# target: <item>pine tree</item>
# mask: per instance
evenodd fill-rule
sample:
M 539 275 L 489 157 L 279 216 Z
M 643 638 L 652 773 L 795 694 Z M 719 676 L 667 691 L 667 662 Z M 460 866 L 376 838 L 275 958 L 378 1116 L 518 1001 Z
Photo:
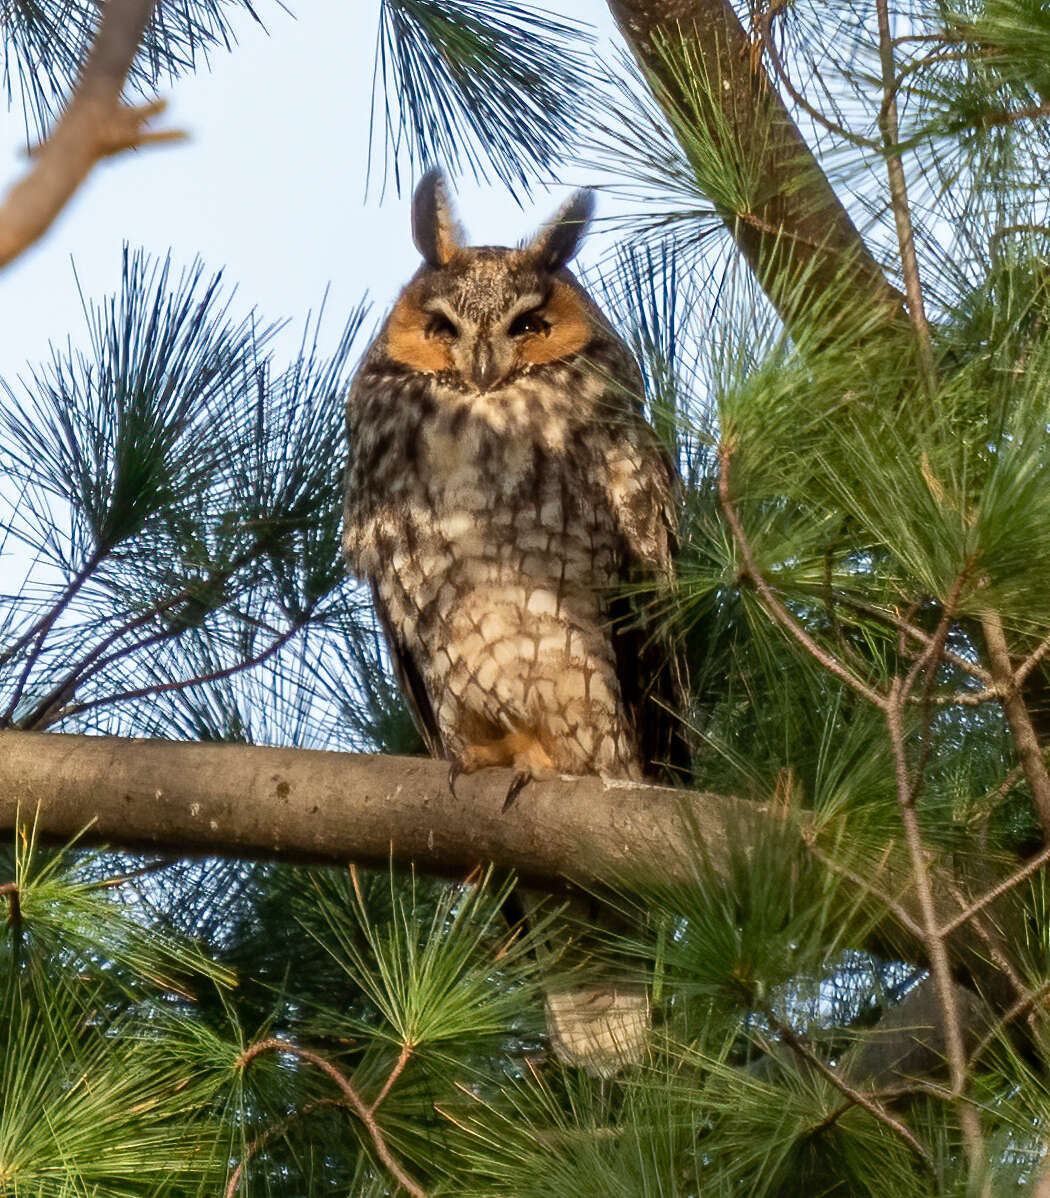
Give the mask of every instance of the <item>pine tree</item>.
M 87 333 L 2 388 L 2 546 L 22 545 L 33 561 L 25 583 L 0 599 L 0 767 L 17 820 L 0 886 L 8 917 L 0 945 L 0 1193 L 23 1196 L 384 1195 L 934 1195 L 1047 1193 L 1050 795 L 1050 226 L 1047 185 L 1050 20 L 1036 1 L 777 3 L 747 11 L 720 0 L 609 0 L 629 53 L 603 62 L 569 11 L 477 0 L 379 0 L 372 170 L 398 188 L 434 160 L 521 192 L 568 171 L 592 170 L 624 204 L 615 246 L 590 281 L 643 361 L 651 418 L 678 458 L 685 485 L 678 587 L 660 611 L 689 658 L 693 789 L 675 798 L 555 781 L 574 882 L 623 917 L 579 926 L 595 953 L 644 972 L 655 1021 L 647 1062 L 601 1081 L 553 1060 L 542 1030 L 543 989 L 581 966 L 552 958 L 545 921 L 508 918 L 513 866 L 552 892 L 546 916 L 564 921 L 565 865 L 509 814 L 492 842 L 495 868 L 462 873 L 438 804 L 428 833 L 395 820 L 358 859 L 389 868 L 299 864 L 310 839 L 258 861 L 223 852 L 236 842 L 264 849 L 275 826 L 249 834 L 264 745 L 370 754 L 352 768 L 391 770 L 430 801 L 420 743 L 389 674 L 372 612 L 345 575 L 339 549 L 341 408 L 367 319 L 364 303 L 349 316 L 333 353 L 322 354 L 312 318 L 291 361 L 276 351 L 272 326 L 239 310 L 223 278 L 129 249 L 118 295 L 86 303 Z M 155 106 L 116 109 L 124 78 L 144 96 L 227 37 L 235 6 L 126 0 L 76 7 L 18 0 L 3 13 L 6 77 L 33 123 L 58 130 L 0 211 L 0 264 L 40 235 L 99 155 L 137 141 Z M 127 778 L 151 759 L 119 736 L 166 739 L 153 830 L 119 820 Z M 198 791 L 243 786 L 246 803 L 182 846 L 175 799 L 190 778 Z M 109 812 L 105 851 L 90 846 L 95 808 Z

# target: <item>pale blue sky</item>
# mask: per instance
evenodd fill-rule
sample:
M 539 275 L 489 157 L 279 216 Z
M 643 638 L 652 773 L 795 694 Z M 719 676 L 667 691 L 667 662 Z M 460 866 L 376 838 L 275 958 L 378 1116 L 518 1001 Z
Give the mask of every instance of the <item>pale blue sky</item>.
M 407 196 L 363 197 L 378 0 L 291 2 L 295 17 L 259 0 L 269 36 L 246 18 L 237 23 L 238 44 L 230 54 L 215 53 L 210 68 L 164 89 L 171 106 L 162 121 L 190 132 L 190 142 L 128 154 L 99 168 L 39 245 L 0 275 L 0 375 L 11 381 L 27 364 L 47 357 L 49 340 L 83 342 L 83 322 L 71 266 L 74 260 L 86 295 L 97 299 L 118 287 L 122 242 L 162 255 L 171 247 L 176 263 L 188 263 L 198 252 L 211 271 L 225 266 L 227 280 L 238 285 L 239 311 L 255 305 L 265 319 L 302 318 L 331 283 L 328 327 L 332 330 L 367 290 L 381 309 L 418 265 L 409 234 Z M 473 241 L 512 244 L 545 217 L 563 193 L 539 194 L 523 212 L 499 185 L 460 184 L 459 208 Z M 0 184 L 5 189 L 24 168 L 22 113 L 13 111 L 0 117 Z M 605 0 L 559 0 L 550 7 L 596 26 L 604 38 L 613 34 Z

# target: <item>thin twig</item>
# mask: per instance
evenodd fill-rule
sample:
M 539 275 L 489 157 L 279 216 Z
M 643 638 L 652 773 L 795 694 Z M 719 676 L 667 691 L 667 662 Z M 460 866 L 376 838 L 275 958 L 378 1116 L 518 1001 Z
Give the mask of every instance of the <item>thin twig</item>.
M 102 555 L 97 549 L 71 579 L 62 593 L 49 610 L 12 644 L 0 652 L 0 666 L 5 665 L 32 640 L 43 632 L 44 636 L 53 625 L 100 562 Z
M 986 907 L 1018 885 L 1040 869 L 1050 861 L 1050 845 L 1030 860 L 1022 867 L 965 907 L 962 912 L 938 928 L 939 935 L 948 936 Z
M 920 734 L 920 756 L 913 773 L 914 778 L 910 801 L 913 806 L 922 787 L 931 747 L 930 733 L 932 717 L 932 706 L 930 700 L 944 646 L 958 600 L 972 567 L 968 564 L 956 577 L 936 630 L 925 650 L 912 665 L 901 688 L 900 702 L 906 701 L 920 673 L 925 670 L 926 677 L 920 701 L 922 712 L 922 722 Z
M 412 1047 L 408 1044 L 403 1044 L 400 1053 L 396 1062 L 377 1096 L 370 1106 L 370 1111 L 374 1114 L 386 1097 L 404 1069 L 412 1053 Z
M 802 834 L 803 843 L 816 860 L 831 872 L 839 875 L 860 888 L 864 892 L 872 895 L 914 936 L 920 941 L 923 937 L 923 930 L 903 905 L 886 893 L 876 888 L 870 879 L 842 865 L 825 854 L 816 844 L 812 829 L 805 829 Z
M 929 959 L 942 1016 L 952 1095 L 962 1131 L 970 1168 L 975 1177 L 984 1175 L 985 1153 L 979 1120 L 966 1095 L 968 1076 L 964 1041 L 945 940 L 940 931 L 927 862 L 914 803 L 915 789 L 910 780 L 902 718 L 902 682 L 897 677 L 892 684 L 885 713 L 895 762 L 899 808 L 910 856 L 923 929 L 923 942 Z
M 1015 687 L 1021 688 L 1031 672 L 1044 658 L 1050 650 L 1050 636 L 1047 636 L 1021 664 L 1013 674 L 1013 683 Z
M 892 38 L 887 0 L 876 0 L 884 97 L 879 116 L 891 198 L 901 257 L 902 274 L 911 322 L 916 335 L 924 384 L 931 395 L 935 388 L 935 367 L 931 336 L 925 311 L 906 184 L 898 138 L 898 118 L 895 94 L 896 78 Z
M 1050 994 L 1050 981 L 1046 981 L 1039 986 L 1024 994 L 1008 1008 L 979 1042 L 971 1054 L 969 1060 L 969 1068 L 973 1068 L 1002 1033 L 1007 1025 L 1028 1012 Z
M 403 1188 L 415 1198 L 427 1198 L 426 1192 L 406 1174 L 404 1170 L 390 1152 L 374 1114 L 375 1104 L 371 1106 L 365 1103 L 351 1083 L 337 1067 L 320 1055 L 278 1038 L 271 1038 L 252 1045 L 241 1054 L 238 1063 L 241 1068 L 246 1067 L 255 1057 L 270 1051 L 285 1053 L 295 1056 L 321 1070 L 336 1084 L 367 1130 L 380 1160 Z
M 846 593 L 839 592 L 836 596 L 839 603 L 884 621 L 909 637 L 925 645 L 930 642 L 930 634 L 894 612 L 890 612 L 879 606 L 859 599 Z M 994 685 L 992 675 L 978 663 L 970 660 L 945 647 L 943 651 L 943 658 L 990 688 Z
M 1037 119 L 1050 115 L 1050 101 L 1045 101 L 1039 104 L 1012 110 L 1005 109 L 992 111 L 981 116 L 974 123 L 976 127 L 985 128 L 1004 125 L 1020 121 Z
M 245 1150 L 244 1156 L 235 1168 L 229 1179 L 223 1198 L 234 1198 L 241 1179 L 254 1156 L 272 1139 L 288 1130 L 290 1126 L 319 1108 L 329 1106 L 344 1107 L 348 1106 L 343 1100 L 333 1099 L 321 1099 L 310 1102 L 283 1120 L 260 1133 Z
M 1001 692 L 1003 707 L 1033 800 L 1039 812 L 1045 835 L 1050 836 L 1050 777 L 1039 740 L 1023 697 L 1015 682 L 1004 630 L 998 613 L 988 612 L 982 619 L 982 627 L 993 677 Z
M 744 562 L 745 569 L 771 613 L 781 624 L 821 665 L 881 710 L 886 710 L 886 701 L 879 693 L 856 677 L 833 655 L 822 649 L 799 624 L 777 598 L 759 570 L 747 539 L 732 502 L 730 492 L 729 468 L 732 452 L 728 445 L 724 444 L 719 447 L 719 495 L 722 508 Z
M 60 720 L 98 707 L 141 698 L 222 680 L 242 671 L 259 665 L 275 654 L 299 632 L 307 621 L 299 617 L 263 651 L 238 663 L 187 679 L 180 679 L 139 688 L 130 689 L 69 706 L 57 712 L 47 722 L 54 723 Z
M 130 646 L 125 646 L 111 654 L 107 652 L 117 641 L 182 603 L 189 603 L 199 594 L 213 589 L 220 584 L 224 586 L 243 566 L 248 565 L 260 555 L 261 547 L 257 543 L 221 568 L 210 571 L 207 576 L 159 601 L 109 633 L 90 651 L 71 667 L 66 677 L 46 695 L 20 724 L 26 730 L 36 729 L 47 721 L 53 709 L 69 700 L 84 681 L 128 654 L 177 635 L 181 629 L 168 628 Z
M 771 20 L 774 13 L 772 6 L 757 14 L 755 20 L 763 48 L 767 53 L 773 66 L 775 75 L 796 105 L 808 114 L 811 118 L 828 131 L 860 148 L 876 149 L 880 146 L 878 142 L 858 134 L 831 120 L 819 109 L 809 103 L 805 96 L 797 90 L 784 65 L 771 30 Z
M 861 1107 L 905 1142 L 932 1172 L 933 1162 L 928 1152 L 908 1127 L 891 1115 L 881 1103 L 851 1086 L 814 1053 L 789 1025 L 780 1020 L 768 1006 L 762 1005 L 760 1009 L 766 1019 L 782 1041 L 798 1056 L 814 1069 L 827 1081 L 854 1104 Z
M 69 582 L 63 592 L 45 615 L 12 646 L 5 651 L 3 662 L 7 661 L 31 640 L 35 641 L 26 659 L 6 709 L 0 719 L 0 726 L 6 726 L 10 724 L 32 670 L 41 653 L 48 634 L 105 556 L 101 550 L 95 550 L 84 565 Z

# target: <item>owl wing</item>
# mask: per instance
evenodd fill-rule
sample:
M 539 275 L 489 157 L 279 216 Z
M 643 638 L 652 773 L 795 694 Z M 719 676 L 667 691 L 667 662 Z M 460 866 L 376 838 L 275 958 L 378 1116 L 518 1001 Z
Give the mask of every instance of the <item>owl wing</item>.
M 377 586 L 373 583 L 371 587 L 374 609 L 387 644 L 396 679 L 402 695 L 408 704 L 413 720 L 430 756 L 440 758 L 445 756 L 444 747 L 433 707 L 427 693 L 420 668 L 411 652 L 395 630 Z
M 674 558 L 677 548 L 680 480 L 672 459 L 634 401 L 621 410 L 618 433 L 605 450 L 605 488 L 623 540 L 622 576 L 628 592 L 612 600 L 610 613 L 613 623 L 613 641 L 622 696 L 633 719 L 645 773 L 669 783 L 680 783 L 689 777 L 693 749 L 682 717 L 688 694 L 687 664 L 679 645 L 669 632 L 664 616 L 674 575 Z

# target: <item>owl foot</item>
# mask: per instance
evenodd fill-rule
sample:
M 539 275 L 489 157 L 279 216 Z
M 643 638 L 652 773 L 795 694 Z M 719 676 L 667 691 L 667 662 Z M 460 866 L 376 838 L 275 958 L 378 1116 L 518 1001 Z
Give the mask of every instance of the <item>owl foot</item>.
M 449 774 L 449 787 L 455 797 L 455 783 L 462 774 L 469 774 L 485 768 L 510 767 L 516 769 L 503 803 L 502 811 L 508 811 L 527 783 L 553 770 L 553 762 L 536 737 L 527 733 L 514 732 L 496 740 L 467 746 L 451 764 Z

